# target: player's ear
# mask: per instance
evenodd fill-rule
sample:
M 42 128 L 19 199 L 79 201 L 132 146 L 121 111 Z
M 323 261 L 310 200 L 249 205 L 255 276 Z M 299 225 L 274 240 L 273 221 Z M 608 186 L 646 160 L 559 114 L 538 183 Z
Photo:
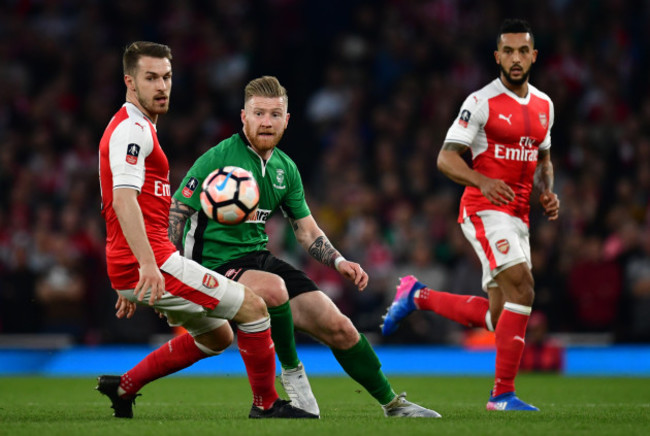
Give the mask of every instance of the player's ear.
M 242 122 L 243 125 L 245 122 L 245 117 L 246 119 L 245 113 L 245 109 L 241 109 L 240 114 L 240 118 Z
M 538 50 L 536 49 L 535 48 L 532 52 L 532 63 L 535 63 L 536 61 L 536 59 L 538 54 Z
M 133 91 L 135 91 L 135 82 L 132 76 L 128 75 L 125 75 L 124 77 L 124 81 L 126 86 L 128 90 Z
M 288 125 L 290 117 L 290 113 L 287 113 L 286 116 L 284 128 L 286 129 Z
M 499 53 L 498 50 L 495 50 L 494 53 L 495 60 L 497 64 L 501 64 L 500 63 Z

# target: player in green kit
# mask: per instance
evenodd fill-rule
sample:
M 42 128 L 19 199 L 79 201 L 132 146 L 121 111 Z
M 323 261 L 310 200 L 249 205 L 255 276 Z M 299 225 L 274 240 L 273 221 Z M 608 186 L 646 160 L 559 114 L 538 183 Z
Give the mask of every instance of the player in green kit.
M 278 357 L 282 366 L 281 381 L 293 404 L 316 415 L 320 414 L 303 366 L 297 355 L 294 336 L 294 326 L 328 346 L 346 373 L 363 386 L 382 406 L 386 416 L 419 417 L 441 417 L 438 413 L 407 401 L 404 394 L 397 395 L 381 370 L 381 363 L 364 335 L 359 333 L 351 322 L 305 273 L 272 255 L 267 249 L 268 236 L 265 231 L 266 219 L 279 208 L 290 221 L 298 242 L 318 261 L 335 269 L 362 290 L 367 286 L 368 277 L 359 264 L 345 259 L 332 245 L 312 216 L 306 203 L 301 178 L 295 163 L 277 147 L 289 122 L 287 93 L 275 77 L 265 76 L 251 81 L 245 88 L 244 109 L 240 112 L 244 130 L 221 142 L 198 158 L 173 196 L 170 214 L 169 239 L 184 250 L 184 255 L 250 288 L 265 300 L 271 317 L 272 335 Z M 260 189 L 260 202 L 256 216 L 237 226 L 226 226 L 209 219 L 202 211 L 199 199 L 201 184 L 210 172 L 223 166 L 237 166 L 253 172 Z

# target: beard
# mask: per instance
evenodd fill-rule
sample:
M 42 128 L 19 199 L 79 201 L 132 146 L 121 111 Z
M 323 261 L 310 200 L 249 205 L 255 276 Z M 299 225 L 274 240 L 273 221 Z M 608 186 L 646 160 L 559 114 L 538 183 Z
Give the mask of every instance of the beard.
M 147 101 L 138 94 L 137 97 L 140 104 L 149 114 L 155 115 L 166 114 L 169 109 L 169 96 L 163 105 L 159 103 L 153 98 Z
M 256 151 L 261 152 L 265 152 L 273 150 L 277 145 L 280 141 L 284 133 L 284 128 L 280 131 L 274 131 L 272 135 L 265 136 L 261 135 L 258 135 L 258 132 L 253 131 L 252 127 L 248 124 L 244 126 L 244 132 L 251 145 Z
M 509 72 L 504 69 L 502 65 L 499 65 L 500 72 L 501 72 L 506 81 L 512 85 L 518 86 L 523 84 L 528 80 L 530 73 L 530 68 L 526 71 L 522 71 L 522 74 L 520 78 L 516 79 L 513 78 Z

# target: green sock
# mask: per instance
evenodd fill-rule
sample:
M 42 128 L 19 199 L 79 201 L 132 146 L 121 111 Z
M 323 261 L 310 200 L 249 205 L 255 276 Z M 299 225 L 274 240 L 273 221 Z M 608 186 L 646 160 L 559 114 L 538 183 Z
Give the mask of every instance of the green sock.
M 271 335 L 275 345 L 275 350 L 281 364 L 284 369 L 289 369 L 296 368 L 300 363 L 296 349 L 294 331 L 294 326 L 289 301 L 277 306 L 268 308 L 271 321 Z
M 332 348 L 332 352 L 339 363 L 349 376 L 364 387 L 380 404 L 384 405 L 390 402 L 396 395 L 387 379 L 381 369 L 381 364 L 376 354 L 364 335 L 360 333 L 360 339 L 358 343 L 348 350 L 340 350 Z

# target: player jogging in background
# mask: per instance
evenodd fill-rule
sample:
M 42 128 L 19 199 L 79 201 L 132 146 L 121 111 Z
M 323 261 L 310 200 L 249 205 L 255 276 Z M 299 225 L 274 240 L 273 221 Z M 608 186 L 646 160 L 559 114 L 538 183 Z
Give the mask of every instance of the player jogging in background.
M 314 259 L 336 270 L 362 290 L 367 286 L 368 277 L 359 264 L 345 259 L 332 245 L 311 214 L 307 204 L 301 179 L 296 164 L 277 147 L 289 122 L 287 93 L 275 77 L 265 76 L 249 82 L 244 91 L 244 109 L 240 112 L 244 130 L 221 142 L 201 156 L 193 165 L 174 195 L 170 215 L 170 239 L 179 246 L 183 241 L 184 255 L 250 288 L 265 299 L 271 317 L 272 333 L 278 357 L 282 366 L 281 381 L 292 402 L 301 408 L 317 415 L 320 410 L 310 387 L 305 370 L 297 355 L 294 336 L 294 327 L 309 334 L 330 348 L 343 369 L 381 404 L 386 416 L 421 417 L 440 417 L 436 412 L 407 401 L 404 394 L 397 395 L 381 370 L 381 363 L 364 335 L 359 333 L 352 323 L 305 273 L 271 254 L 266 247 L 268 240 L 265 227 L 268 217 L 279 208 L 289 220 L 298 242 Z M 196 189 L 213 170 L 224 166 L 237 166 L 253 172 L 260 190 L 260 201 L 256 216 L 237 226 L 226 226 L 209 219 L 203 212 L 199 201 L 200 189 Z
M 123 57 L 124 79 L 127 90 L 126 102 L 110 121 L 100 141 L 100 175 L 103 215 L 107 228 L 106 251 L 108 275 L 118 295 L 116 306 L 118 318 L 133 316 L 137 303 L 148 304 L 166 317 L 170 325 L 183 327 L 189 332 L 174 338 L 147 356 L 133 368 L 121 376 L 99 376 L 97 389 L 110 398 L 115 418 L 133 418 L 132 407 L 138 392 L 146 383 L 184 368 L 203 358 L 219 354 L 232 343 L 233 334 L 227 320 L 233 320 L 238 326 L 238 346 L 245 364 L 253 394 L 253 403 L 249 418 L 314 418 L 318 417 L 293 407 L 288 401 L 279 398 L 274 386 L 275 372 L 275 356 L 270 331 L 270 320 L 264 301 L 244 286 L 215 273 L 180 255 L 168 238 L 168 219 L 171 196 L 168 161 L 158 141 L 156 130 L 157 117 L 168 111 L 172 81 L 171 52 L 168 46 L 149 42 L 134 42 L 126 48 Z
M 550 157 L 551 137 L 550 133 L 554 118 L 553 105 L 549 97 L 528 83 L 530 70 L 537 57 L 532 32 L 527 22 L 517 19 L 504 21 L 498 35 L 495 58 L 500 70 L 499 77 L 467 98 L 448 132 L 438 158 L 438 168 L 452 180 L 466 186 L 460 205 L 459 221 L 463 232 L 481 260 L 483 273 L 482 285 L 489 298 L 450 294 L 431 289 L 411 275 L 401 279 L 395 298 L 384 319 L 382 333 L 387 336 L 396 330 L 400 321 L 415 309 L 429 310 L 467 326 L 482 327 L 495 332 L 496 344 L 495 382 L 486 406 L 487 410 L 505 410 L 538 411 L 535 407 L 524 402 L 515 395 L 515 381 L 523 351 L 526 328 L 534 298 L 534 282 L 531 270 L 531 258 L 529 242 L 529 203 L 534 183 L 541 193 L 539 200 L 549 220 L 558 219 L 560 201 L 553 191 L 553 168 Z M 471 149 L 473 165 L 471 169 L 460 155 Z

